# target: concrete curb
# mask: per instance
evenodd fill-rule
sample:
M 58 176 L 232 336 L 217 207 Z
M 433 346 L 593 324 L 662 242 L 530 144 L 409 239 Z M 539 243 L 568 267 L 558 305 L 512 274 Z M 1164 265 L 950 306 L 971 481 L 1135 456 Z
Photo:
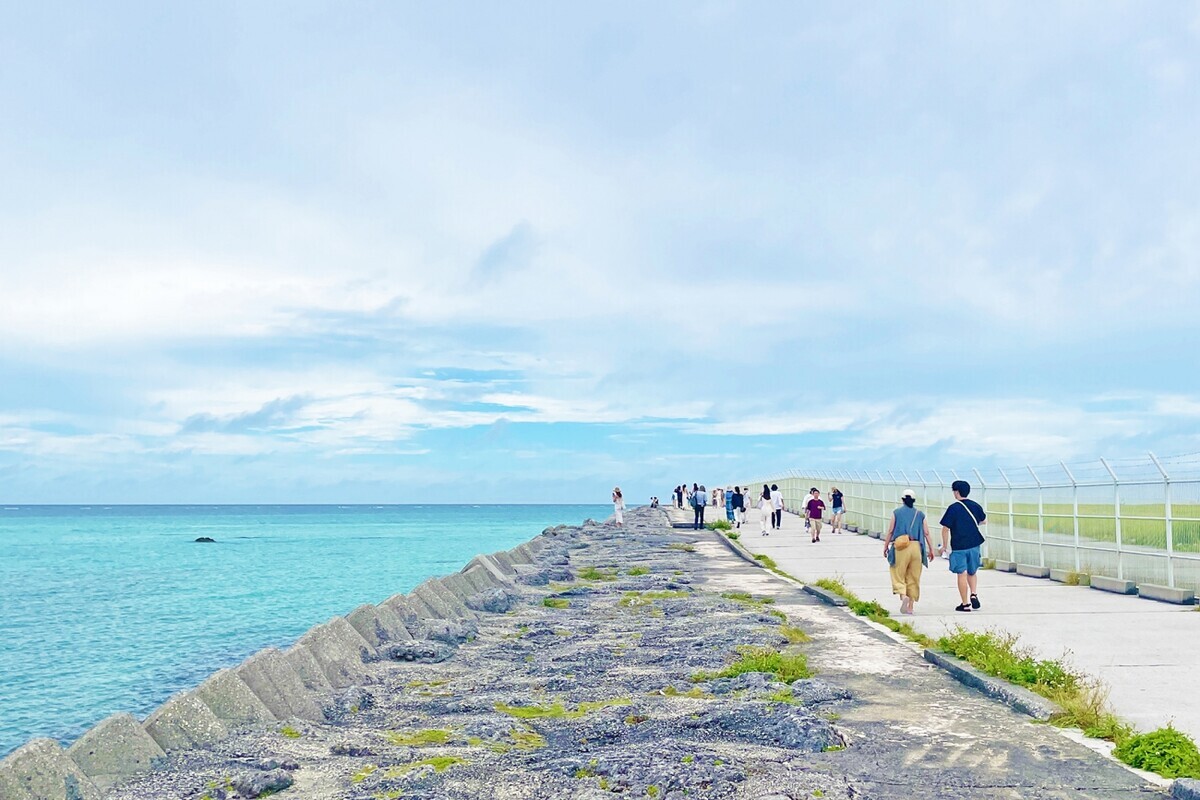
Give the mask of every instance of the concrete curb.
M 1023 688 L 982 673 L 967 663 L 950 655 L 927 649 L 923 653 L 926 661 L 946 671 L 962 683 L 1002 702 L 1015 710 L 1041 721 L 1047 721 L 1054 715 L 1061 712 L 1061 707 Z
M 1092 589 L 1124 595 L 1133 595 L 1137 594 L 1137 587 L 1132 581 L 1115 579 L 1102 576 L 1092 575 L 1090 585 Z
M 165 753 L 134 717 L 128 714 L 117 714 L 107 718 L 86 732 L 68 748 L 67 753 L 71 758 L 101 791 L 106 791 L 124 780 L 149 772 L 159 759 L 165 758 Z
M 803 591 L 817 598 L 828 605 L 839 607 L 847 607 L 849 601 L 845 598 L 838 594 L 812 584 L 804 584 Z
M 1028 577 L 1046 579 L 1050 577 L 1050 569 L 1048 568 L 1035 565 L 1017 564 L 1016 569 L 1017 574 Z
M 732 552 L 743 560 L 759 568 L 765 569 L 765 565 L 753 557 L 753 555 L 736 541 L 729 538 L 719 531 L 708 531 L 713 534 Z
M 1172 785 L 1171 790 L 1171 797 L 1175 800 L 1200 800 L 1200 780 L 1185 778 L 1176 780 Z
M 1144 583 L 1137 586 L 1138 595 L 1143 598 L 1167 603 L 1183 605 L 1195 605 L 1195 593 L 1191 590 L 1174 588 L 1153 584 Z

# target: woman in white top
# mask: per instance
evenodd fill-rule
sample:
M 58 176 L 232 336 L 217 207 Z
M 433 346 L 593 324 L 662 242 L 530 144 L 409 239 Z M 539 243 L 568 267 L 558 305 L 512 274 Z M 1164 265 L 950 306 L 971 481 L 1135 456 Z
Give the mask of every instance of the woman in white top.
M 612 494 L 612 499 L 614 506 L 614 510 L 615 524 L 619 527 L 623 527 L 623 514 L 625 507 L 623 496 L 619 487 L 615 487 Z
M 765 536 L 769 535 L 768 529 L 768 521 L 771 521 L 773 526 L 774 512 L 774 507 L 771 490 L 768 486 L 764 484 L 758 506 L 760 513 L 760 525 L 761 535 Z

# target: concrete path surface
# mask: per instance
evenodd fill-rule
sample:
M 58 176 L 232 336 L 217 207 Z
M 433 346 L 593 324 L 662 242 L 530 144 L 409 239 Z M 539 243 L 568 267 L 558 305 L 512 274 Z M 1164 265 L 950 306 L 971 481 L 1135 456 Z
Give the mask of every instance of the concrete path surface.
M 921 599 L 912 617 L 902 617 L 919 631 L 935 638 L 957 625 L 970 629 L 996 629 L 1017 634 L 1021 642 L 1033 648 L 1041 657 L 1058 658 L 1066 652 L 1071 664 L 1111 686 L 1111 703 L 1117 713 L 1144 731 L 1171 723 L 1200 740 L 1200 693 L 1197 689 L 1197 666 L 1200 662 L 1200 612 L 1184 607 L 994 571 L 982 571 L 978 582 L 982 609 L 969 613 L 954 612 L 959 597 L 946 559 L 937 559 L 923 575 Z M 757 511 L 749 510 L 740 541 L 752 553 L 770 555 L 784 571 L 805 582 L 835 576 L 863 600 L 876 600 L 900 619 L 898 598 L 892 594 L 882 541 L 850 533 L 835 534 L 825 525 L 820 542 L 812 545 L 801 517 L 785 512 L 782 530 L 761 537 Z M 935 544 L 940 543 L 940 528 L 930 525 Z

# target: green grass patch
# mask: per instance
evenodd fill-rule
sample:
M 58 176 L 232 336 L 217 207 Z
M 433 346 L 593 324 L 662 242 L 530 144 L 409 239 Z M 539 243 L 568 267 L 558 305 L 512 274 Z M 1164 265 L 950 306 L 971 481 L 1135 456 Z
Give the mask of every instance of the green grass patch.
M 302 737 L 302 733 L 297 729 L 291 726 L 284 726 L 279 730 L 280 734 L 286 738 L 293 739 L 297 739 Z
M 800 701 L 795 698 L 791 687 L 787 687 L 768 694 L 763 698 L 768 702 L 792 705 L 799 705 Z
M 428 729 L 424 730 L 402 732 L 398 731 L 389 731 L 384 734 L 385 738 L 393 745 L 415 747 L 425 746 L 444 745 L 448 743 L 453 735 L 452 731 L 444 729 Z
M 379 768 L 375 765 L 367 765 L 352 775 L 350 781 L 353 784 L 358 784 L 364 781 Z
M 656 600 L 680 599 L 689 597 L 690 593 L 685 591 L 671 590 L 655 590 L 651 591 L 625 591 L 622 598 L 618 603 L 618 607 L 633 608 L 639 608 L 651 605 Z
M 844 584 L 841 580 L 834 578 L 822 578 L 813 582 L 813 585 L 827 590 L 848 599 L 858 599 Z
M 993 630 L 977 632 L 958 627 L 950 634 L 939 639 L 937 644 L 939 649 L 964 660 L 983 671 L 1048 697 L 1050 692 L 1078 693 L 1085 684 L 1084 676 L 1066 665 L 1062 660 L 1037 659 L 1028 648 L 1020 646 L 1015 635 Z
M 728 531 L 733 529 L 733 525 L 728 520 L 722 519 L 718 519 L 718 520 L 708 523 L 704 526 L 709 530 L 716 531 Z
M 751 647 L 742 650 L 737 661 L 717 673 L 700 672 L 692 676 L 692 680 L 696 682 L 732 677 L 749 672 L 760 672 L 774 675 L 782 682 L 790 684 L 797 680 L 811 677 L 813 673 L 808 667 L 806 655 L 800 654 L 786 654 L 770 648 Z
M 587 701 L 579 703 L 575 709 L 569 709 L 561 702 L 548 704 L 525 706 L 510 706 L 503 704 L 495 704 L 494 709 L 498 712 L 519 719 L 563 719 L 574 720 L 605 708 L 632 705 L 632 699 L 627 697 L 596 701 Z
M 728 531 L 725 535 L 730 539 L 736 541 L 740 539 L 740 532 L 736 531 Z
M 668 686 L 660 691 L 661 696 L 676 698 L 703 699 L 712 699 L 713 695 L 702 690 L 698 687 L 691 687 L 687 692 L 681 692 L 673 686 Z
M 1200 752 L 1191 738 L 1169 726 L 1146 733 L 1133 735 L 1118 745 L 1113 754 L 1131 766 L 1153 772 L 1168 778 L 1200 778 Z
M 811 637 L 798 627 L 785 624 L 780 626 L 780 633 L 789 643 L 794 644 L 806 643 L 812 641 Z
M 617 580 L 617 575 L 615 570 L 602 570 L 592 566 L 583 568 L 576 574 L 579 579 L 590 581 L 613 581 Z
M 689 543 L 680 543 L 676 542 L 668 545 L 668 549 L 691 553 L 694 553 L 696 550 L 695 546 Z
M 769 556 L 764 554 L 758 554 L 753 557 L 769 569 L 778 569 L 777 563 Z
M 761 610 L 765 606 L 775 603 L 774 598 L 766 597 L 755 597 L 748 592 L 740 591 L 727 591 L 720 594 L 723 599 L 727 599 L 757 610 Z
M 890 613 L 875 601 L 863 601 L 847 588 L 841 580 L 832 578 L 822 578 L 812 583 L 846 599 L 849 607 L 853 612 L 887 628 L 926 648 L 935 647 L 937 643 L 929 637 L 917 631 L 909 623 L 903 623 L 891 618 Z
M 465 765 L 470 762 L 457 756 L 436 756 L 390 768 L 385 773 L 385 777 L 390 778 L 401 777 L 424 767 L 431 767 L 435 773 L 441 773 L 453 766 Z
M 636 577 L 646 575 L 650 573 L 649 569 L 645 567 L 638 566 L 632 568 L 627 571 L 627 575 Z
M 1064 584 L 1072 586 L 1090 586 L 1091 575 L 1085 572 L 1068 571 L 1064 578 Z
M 569 607 L 570 601 L 564 598 L 546 597 L 543 601 L 543 605 L 548 608 L 557 609 L 564 609 Z

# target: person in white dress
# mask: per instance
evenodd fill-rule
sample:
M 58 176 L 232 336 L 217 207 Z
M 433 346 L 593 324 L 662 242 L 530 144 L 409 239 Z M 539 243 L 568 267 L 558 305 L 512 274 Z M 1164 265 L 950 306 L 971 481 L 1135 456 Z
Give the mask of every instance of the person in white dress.
M 619 527 L 623 527 L 623 515 L 625 507 L 622 493 L 619 487 L 615 487 L 612 493 L 612 499 L 614 506 L 614 512 L 615 524 Z
M 761 535 L 765 536 L 769 535 L 768 528 L 769 521 L 773 526 L 774 514 L 774 506 L 771 489 L 764 484 L 758 505 L 760 516 L 760 527 Z

